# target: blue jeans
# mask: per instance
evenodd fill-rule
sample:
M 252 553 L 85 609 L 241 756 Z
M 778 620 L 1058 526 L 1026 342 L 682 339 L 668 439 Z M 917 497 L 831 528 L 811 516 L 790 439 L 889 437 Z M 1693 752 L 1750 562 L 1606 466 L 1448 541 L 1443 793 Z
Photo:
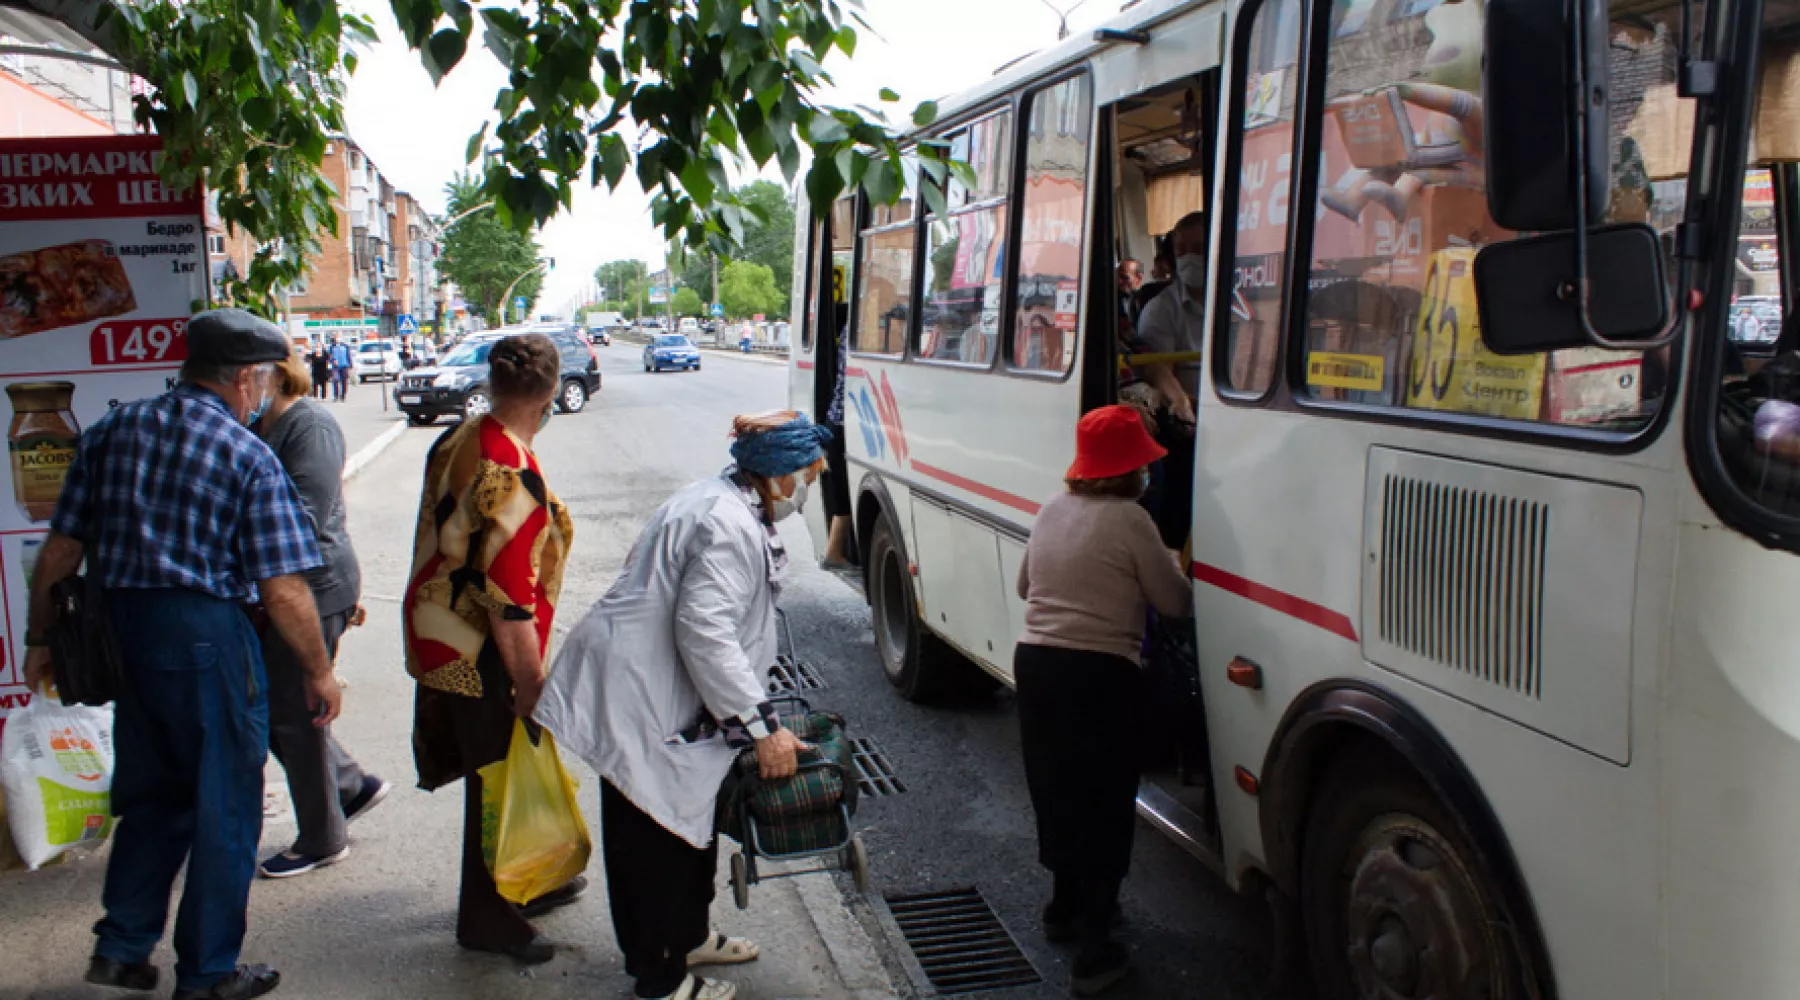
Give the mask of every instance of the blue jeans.
M 185 590 L 114 590 L 105 595 L 124 662 L 124 689 L 115 709 L 116 768 L 112 793 L 113 814 L 119 818 L 102 894 L 106 915 L 96 926 L 96 954 L 130 964 L 147 960 L 164 930 L 173 880 L 185 861 L 188 869 L 174 933 L 177 989 L 204 990 L 236 969 L 245 932 L 247 896 L 254 873 L 262 822 L 263 769 L 268 747 L 267 683 L 258 639 L 240 605 Z

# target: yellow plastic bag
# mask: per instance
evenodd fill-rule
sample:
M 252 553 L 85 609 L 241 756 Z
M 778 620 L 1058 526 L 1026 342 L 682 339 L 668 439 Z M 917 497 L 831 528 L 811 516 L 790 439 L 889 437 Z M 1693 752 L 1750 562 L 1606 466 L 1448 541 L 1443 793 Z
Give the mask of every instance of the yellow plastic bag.
M 482 784 L 482 852 L 501 896 L 516 904 L 524 904 L 564 885 L 586 869 L 591 853 L 591 838 L 577 800 L 577 784 L 563 766 L 550 733 L 538 728 L 539 740 L 534 744 L 524 721 L 518 721 L 505 759 L 480 769 Z

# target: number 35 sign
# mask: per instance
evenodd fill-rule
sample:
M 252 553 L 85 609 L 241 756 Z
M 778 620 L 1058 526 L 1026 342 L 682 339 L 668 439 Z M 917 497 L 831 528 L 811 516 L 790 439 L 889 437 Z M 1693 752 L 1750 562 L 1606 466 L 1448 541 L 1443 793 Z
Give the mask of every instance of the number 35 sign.
M 187 357 L 186 318 L 169 318 L 104 323 L 94 328 L 90 336 L 90 361 L 94 366 L 149 365 L 184 361 Z

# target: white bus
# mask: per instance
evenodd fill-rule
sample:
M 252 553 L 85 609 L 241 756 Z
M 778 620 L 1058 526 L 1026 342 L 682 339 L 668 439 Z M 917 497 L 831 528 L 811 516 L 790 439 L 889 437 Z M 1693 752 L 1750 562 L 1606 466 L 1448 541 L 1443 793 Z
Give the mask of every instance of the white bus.
M 1060 488 L 1079 414 L 1120 395 L 1119 261 L 1152 262 L 1153 240 L 1190 211 L 1208 213 L 1212 279 L 1184 305 L 1202 326 L 1189 546 L 1197 619 L 1153 664 L 1178 724 L 1142 791 L 1140 810 L 1241 888 L 1266 888 L 1321 998 L 1792 999 L 1800 984 L 1800 643 L 1786 625 L 1800 593 L 1800 328 L 1789 319 L 1772 343 L 1730 342 L 1732 300 L 1787 301 L 1800 274 L 1787 247 L 1800 232 L 1800 5 L 1727 0 L 1690 9 L 1664 0 L 1260 0 L 1142 0 L 1097 32 L 1019 62 L 952 102 L 930 130 L 974 169 L 937 216 L 911 191 L 896 207 L 845 198 L 826 219 L 801 220 L 792 405 L 826 416 L 842 370 L 844 444 L 826 484 L 850 518 L 884 667 L 901 694 L 922 698 L 975 669 L 1004 682 L 1023 614 L 1012 583 L 1039 504 Z M 807 512 L 822 552 L 826 526 L 818 503 Z M 1592 284 L 1573 280 L 1584 245 Z

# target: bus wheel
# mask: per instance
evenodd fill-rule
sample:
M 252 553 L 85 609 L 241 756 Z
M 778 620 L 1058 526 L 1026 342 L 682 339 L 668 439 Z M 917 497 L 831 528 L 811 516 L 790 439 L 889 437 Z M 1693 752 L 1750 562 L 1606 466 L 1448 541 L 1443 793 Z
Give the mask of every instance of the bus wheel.
M 901 695 L 911 701 L 927 701 L 939 693 L 944 669 L 939 643 L 919 621 L 916 611 L 918 606 L 911 570 L 895 539 L 895 533 L 885 513 L 880 516 L 871 535 L 868 568 L 868 584 L 877 651 L 888 680 Z
M 1444 806 L 1405 766 L 1370 754 L 1354 754 L 1333 765 L 1321 776 L 1308 818 L 1301 862 L 1300 902 L 1310 966 L 1318 1000 L 1403 1000 L 1407 998 L 1456 998 L 1460 1000 L 1519 1000 L 1527 995 L 1519 981 L 1520 961 L 1509 935 L 1499 888 Z

